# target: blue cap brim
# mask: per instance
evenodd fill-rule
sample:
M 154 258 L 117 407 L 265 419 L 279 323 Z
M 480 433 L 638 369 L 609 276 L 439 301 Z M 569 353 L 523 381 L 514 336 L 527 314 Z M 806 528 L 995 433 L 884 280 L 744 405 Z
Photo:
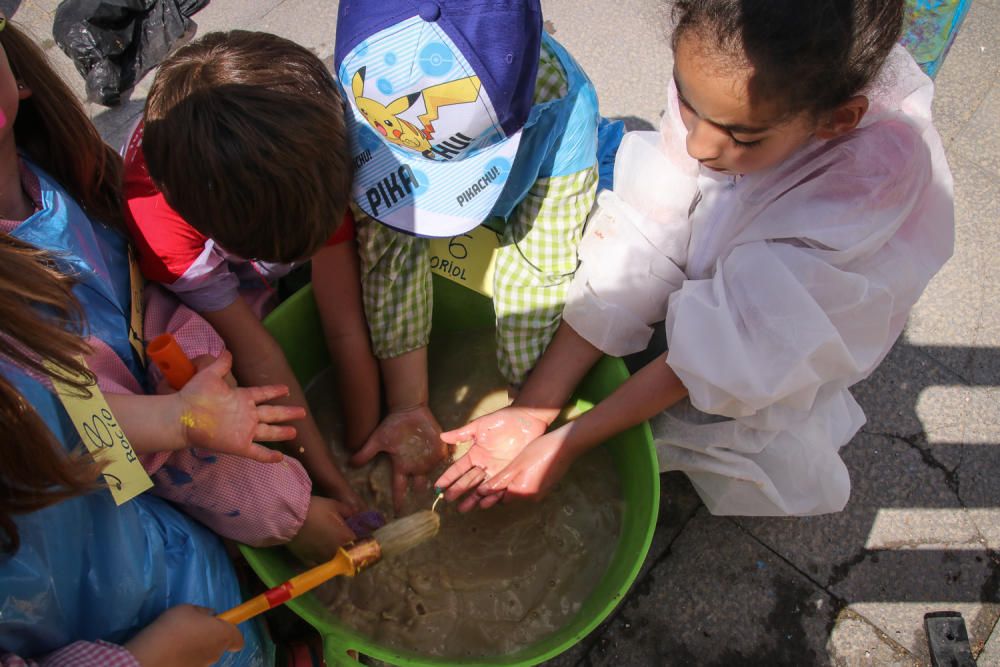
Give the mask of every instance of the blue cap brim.
M 429 237 L 448 237 L 462 234 L 476 227 L 488 218 L 508 179 L 521 138 L 519 132 L 496 144 L 480 150 L 474 155 L 455 162 L 424 159 L 381 140 L 365 119 L 357 115 L 352 106 L 348 104 L 348 126 L 355 153 L 355 173 L 353 196 L 356 204 L 370 216 L 382 223 L 411 234 Z

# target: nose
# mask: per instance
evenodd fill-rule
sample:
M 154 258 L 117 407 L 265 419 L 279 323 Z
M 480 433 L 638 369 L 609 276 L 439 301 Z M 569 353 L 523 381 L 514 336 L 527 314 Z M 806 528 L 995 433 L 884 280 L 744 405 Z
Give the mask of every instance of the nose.
M 726 133 L 720 129 L 703 120 L 698 120 L 695 125 L 688 133 L 686 141 L 687 151 L 692 158 L 703 162 L 717 159 L 721 155 L 726 137 Z

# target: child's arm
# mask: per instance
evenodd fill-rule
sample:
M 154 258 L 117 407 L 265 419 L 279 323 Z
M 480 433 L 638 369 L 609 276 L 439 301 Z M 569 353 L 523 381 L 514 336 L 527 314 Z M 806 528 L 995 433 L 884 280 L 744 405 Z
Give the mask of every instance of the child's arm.
M 232 361 L 231 355 L 226 351 L 218 359 L 199 371 L 181 391 L 169 395 L 107 394 L 106 398 L 123 431 L 139 454 L 178 450 L 194 446 L 245 457 L 264 463 L 275 463 L 282 459 L 282 454 L 254 442 L 273 442 L 293 439 L 296 433 L 293 427 L 276 425 L 283 422 L 304 417 L 304 410 L 297 407 L 262 405 L 258 404 L 287 395 L 287 387 L 281 385 L 241 388 L 232 388 L 226 380 Z
M 500 473 L 477 488 L 480 507 L 487 508 L 502 500 L 506 502 L 515 498 L 537 498 L 547 493 L 564 474 L 577 457 L 611 437 L 658 414 L 686 396 L 687 390 L 666 362 L 667 353 L 663 353 L 620 386 L 614 393 L 582 416 L 533 441 Z
M 428 239 L 408 236 L 362 215 L 357 220 L 364 304 L 374 353 L 378 359 L 385 390 L 388 413 L 352 460 L 352 465 L 363 465 L 382 450 L 392 458 L 394 501 L 398 507 L 405 495 L 411 476 L 417 485 L 425 483 L 427 474 L 447 457 L 447 447 L 440 439 L 440 427 L 428 407 L 427 347 L 431 327 L 432 293 Z
M 428 406 L 429 392 L 427 374 L 427 347 L 422 347 L 399 356 L 382 360 L 380 365 L 385 382 L 388 413 L 352 460 L 352 465 L 364 465 L 380 452 L 385 452 L 391 457 L 393 469 L 393 499 L 396 510 L 400 510 L 411 479 L 417 487 L 426 487 L 427 476 L 448 454 L 448 446 L 440 439 L 441 428 Z
M 380 406 L 378 368 L 371 350 L 369 333 L 362 306 L 357 250 L 354 241 L 349 241 L 323 248 L 312 258 L 312 279 L 314 291 L 329 351 L 338 375 L 338 385 L 345 425 L 345 443 L 350 450 L 357 451 L 362 445 L 378 424 Z
M 298 434 L 290 449 L 300 458 L 318 487 L 355 510 L 361 510 L 364 505 L 333 461 L 328 445 L 324 441 L 311 415 L 303 392 L 280 347 L 242 298 L 237 298 L 233 303 L 219 311 L 201 313 L 202 315 L 222 338 L 233 355 L 233 371 L 238 381 L 245 385 L 272 383 L 285 384 L 289 389 L 288 395 L 276 402 L 281 405 L 303 407 L 307 415 L 297 426 Z

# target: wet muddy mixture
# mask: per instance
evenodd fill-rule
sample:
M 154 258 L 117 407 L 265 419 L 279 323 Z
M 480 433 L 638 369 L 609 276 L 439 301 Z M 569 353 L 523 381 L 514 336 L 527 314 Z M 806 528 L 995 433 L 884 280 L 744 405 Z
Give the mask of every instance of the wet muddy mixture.
M 347 625 L 387 647 L 432 656 L 455 658 L 492 656 L 517 651 L 560 629 L 572 618 L 603 576 L 619 538 L 622 506 L 620 485 L 609 453 L 597 449 L 578 461 L 553 492 L 540 503 L 517 503 L 462 515 L 443 502 L 437 506 L 443 517 L 439 536 L 402 556 L 383 562 L 353 579 L 339 578 L 317 590 L 316 595 Z M 496 366 L 492 330 L 437 337 L 430 347 L 431 409 L 446 430 L 508 404 L 506 385 Z M 391 470 L 387 459 L 383 457 L 360 469 L 346 468 L 349 480 L 368 502 L 391 517 Z M 328 372 L 319 377 L 306 392 L 323 434 L 333 442 L 340 436 L 334 375 Z M 412 491 L 403 514 L 430 507 L 434 497 L 430 489 Z M 333 448 L 343 464 L 343 447 Z

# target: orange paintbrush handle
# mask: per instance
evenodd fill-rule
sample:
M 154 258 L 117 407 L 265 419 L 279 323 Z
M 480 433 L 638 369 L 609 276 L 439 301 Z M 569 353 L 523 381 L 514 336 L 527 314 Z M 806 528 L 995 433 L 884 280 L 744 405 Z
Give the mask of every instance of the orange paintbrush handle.
M 343 549 L 339 549 L 336 556 L 331 560 L 298 575 L 289 580 L 242 604 L 218 615 L 219 618 L 235 625 L 245 621 L 301 595 L 336 576 L 343 575 L 354 575 L 357 569 L 350 555 Z
M 165 377 L 169 385 L 175 390 L 179 390 L 197 373 L 194 365 L 171 334 L 167 333 L 156 337 L 147 347 L 147 353 Z

